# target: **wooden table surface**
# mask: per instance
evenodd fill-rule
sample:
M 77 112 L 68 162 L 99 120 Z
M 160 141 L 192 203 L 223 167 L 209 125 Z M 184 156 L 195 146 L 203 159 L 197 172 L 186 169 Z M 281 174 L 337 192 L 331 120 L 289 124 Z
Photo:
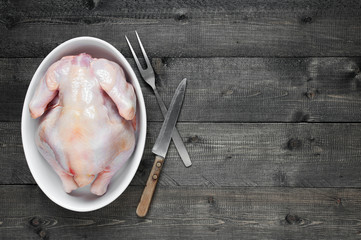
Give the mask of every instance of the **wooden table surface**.
M 228 1 L 148 0 L 81 0 L 25 1 L 5 0 L 0 3 L 0 239 L 191 239 L 354 239 L 361 238 L 361 1 L 315 0 Z M 188 78 L 186 97 L 177 126 L 193 162 L 192 168 L 185 169 L 172 143 L 148 216 L 143 219 L 136 216 L 135 211 L 154 159 L 151 149 L 162 123 L 160 111 L 150 88 L 141 82 L 147 109 L 148 129 L 143 159 L 131 184 L 119 198 L 108 206 L 94 212 L 78 213 L 61 208 L 46 197 L 36 184 L 27 166 L 22 147 L 20 125 L 22 104 L 31 78 L 41 61 L 52 49 L 68 39 L 79 36 L 94 36 L 106 40 L 120 50 L 134 68 L 134 63 L 124 37 L 126 33 L 132 42 L 136 41 L 134 30 L 138 30 L 154 67 L 160 95 L 168 105 L 176 87 L 182 78 Z

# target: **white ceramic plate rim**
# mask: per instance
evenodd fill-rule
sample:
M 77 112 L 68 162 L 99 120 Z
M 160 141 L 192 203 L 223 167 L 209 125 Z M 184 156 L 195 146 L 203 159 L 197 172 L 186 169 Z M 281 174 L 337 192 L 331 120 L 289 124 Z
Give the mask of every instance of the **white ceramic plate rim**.
M 21 128 L 22 140 L 25 157 L 31 173 L 39 187 L 47 197 L 60 206 L 70 210 L 81 212 L 86 212 L 99 209 L 109 204 L 119 197 L 125 190 L 133 179 L 141 161 L 145 144 L 147 123 L 144 99 L 139 82 L 131 66 L 125 58 L 115 47 L 103 40 L 92 37 L 85 36 L 71 39 L 61 44 L 54 49 L 46 56 L 37 69 L 31 81 L 26 94 L 22 111 Z M 43 183 L 39 181 L 37 176 L 39 173 L 34 167 L 33 160 L 29 160 L 30 156 L 30 148 L 28 144 L 25 144 L 25 132 L 26 134 L 25 124 L 26 118 L 29 116 L 28 111 L 28 105 L 32 96 L 29 96 L 30 89 L 34 88 L 37 83 L 37 80 L 43 76 L 39 76 L 41 70 L 45 64 L 48 64 L 49 59 L 60 52 L 65 47 L 71 44 L 84 41 L 93 41 L 94 43 L 102 45 L 110 51 L 115 56 L 121 60 L 122 66 L 132 80 L 132 84 L 135 90 L 137 96 L 138 106 L 137 112 L 139 113 L 139 123 L 143 124 L 140 126 L 136 149 L 137 152 L 133 153 L 132 161 L 135 161 L 134 165 L 127 174 L 124 184 L 114 190 L 111 196 L 108 196 L 102 203 L 95 206 L 88 205 L 80 208 L 76 208 L 67 203 L 62 202 L 55 198 L 45 190 Z

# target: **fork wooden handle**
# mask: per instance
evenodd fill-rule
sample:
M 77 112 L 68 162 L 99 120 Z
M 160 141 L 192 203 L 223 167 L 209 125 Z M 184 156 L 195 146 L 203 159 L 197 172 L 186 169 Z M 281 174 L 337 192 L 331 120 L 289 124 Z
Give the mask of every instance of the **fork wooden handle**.
M 136 213 L 139 217 L 145 217 L 148 211 L 153 195 L 154 192 L 159 178 L 160 173 L 164 163 L 164 158 L 160 157 L 161 156 L 156 156 L 152 169 L 149 176 L 145 187 L 139 203 L 137 208 Z

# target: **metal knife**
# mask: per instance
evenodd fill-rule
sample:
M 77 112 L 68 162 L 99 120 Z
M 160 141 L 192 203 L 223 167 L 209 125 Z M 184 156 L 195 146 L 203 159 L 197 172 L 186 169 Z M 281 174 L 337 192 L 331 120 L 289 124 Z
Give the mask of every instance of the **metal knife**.
M 184 97 L 186 85 L 186 79 L 183 79 L 180 84 L 179 84 L 173 97 L 166 115 L 162 126 L 160 132 L 154 145 L 152 151 L 156 156 L 152 169 L 149 176 L 144 190 L 137 208 L 136 212 L 139 217 L 143 217 L 147 214 L 152 198 L 155 188 L 159 178 L 160 173 L 164 163 L 165 158 L 170 142 L 172 135 L 173 130 L 175 126 L 181 109 Z

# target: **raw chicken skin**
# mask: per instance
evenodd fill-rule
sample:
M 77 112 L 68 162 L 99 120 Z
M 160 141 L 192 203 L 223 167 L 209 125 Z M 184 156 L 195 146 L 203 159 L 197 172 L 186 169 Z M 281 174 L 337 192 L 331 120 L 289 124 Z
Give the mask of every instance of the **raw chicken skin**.
M 135 125 L 136 99 L 135 93 L 131 84 L 127 83 L 124 72 L 116 63 L 103 59 L 96 59 L 84 53 L 76 56 L 67 56 L 52 65 L 41 80 L 29 105 L 30 113 L 33 119 L 40 117 L 40 124 L 35 137 L 38 150 L 49 163 L 62 180 L 64 190 L 68 193 L 78 188 L 92 183 L 91 192 L 97 195 L 102 195 L 106 192 L 109 182 L 113 176 L 129 158 L 135 148 Z

